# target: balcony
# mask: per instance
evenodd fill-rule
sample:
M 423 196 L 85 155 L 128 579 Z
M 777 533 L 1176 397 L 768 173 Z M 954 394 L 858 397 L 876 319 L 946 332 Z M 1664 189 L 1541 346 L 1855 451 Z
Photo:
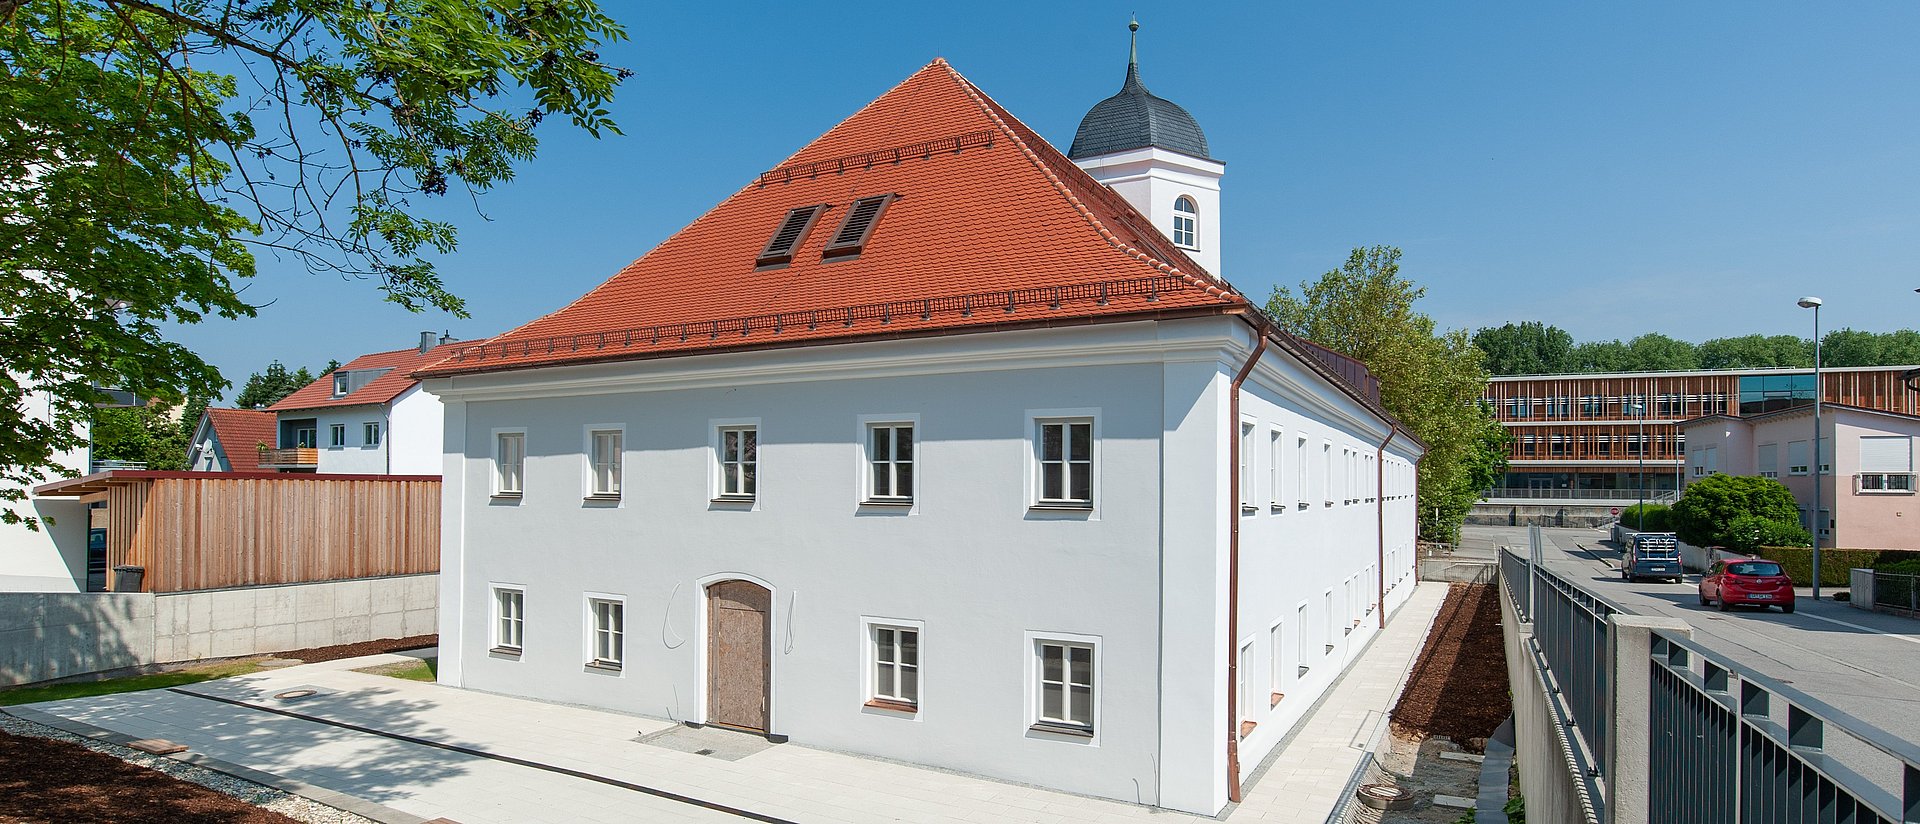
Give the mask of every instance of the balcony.
M 319 452 L 318 448 L 300 447 L 299 448 L 261 449 L 259 466 L 270 469 L 310 469 L 317 468 Z

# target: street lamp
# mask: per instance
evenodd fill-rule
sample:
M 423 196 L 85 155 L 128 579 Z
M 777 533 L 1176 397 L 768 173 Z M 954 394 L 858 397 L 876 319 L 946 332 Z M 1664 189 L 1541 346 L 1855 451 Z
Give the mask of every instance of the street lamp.
M 1645 457 L 1648 446 L 1645 437 L 1646 396 L 1640 394 L 1638 402 L 1632 404 L 1639 420 L 1636 455 L 1638 459 L 1637 481 L 1638 498 L 1636 531 L 1644 531 L 1644 516 L 1646 509 Z
M 1796 301 L 1799 307 L 1813 310 L 1814 327 L 1813 340 L 1815 349 L 1814 353 L 1813 422 L 1814 428 L 1811 466 L 1813 478 L 1813 498 L 1811 511 L 1812 539 L 1812 598 L 1817 602 L 1820 596 L 1821 576 L 1821 544 L 1822 514 L 1821 451 L 1819 445 L 1821 441 L 1821 428 L 1820 421 L 1822 390 L 1820 377 L 1821 365 L 1821 341 L 1819 329 L 1819 310 L 1823 303 L 1819 297 L 1807 296 Z

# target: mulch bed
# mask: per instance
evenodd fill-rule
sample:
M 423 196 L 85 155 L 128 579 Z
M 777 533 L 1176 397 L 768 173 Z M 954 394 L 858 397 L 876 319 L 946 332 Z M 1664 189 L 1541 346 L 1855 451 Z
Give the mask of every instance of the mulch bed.
M 430 634 L 397 639 L 389 639 L 274 653 L 274 657 L 300 660 L 305 663 L 314 663 L 377 654 L 413 650 L 437 645 L 437 635 Z
M 127 824 L 166 824 L 172 822 L 214 822 L 238 824 L 294 824 L 294 819 L 246 803 L 213 790 L 64 741 L 14 736 L 0 731 L 0 822 L 93 822 Z
M 1396 730 L 1410 736 L 1446 736 L 1467 750 L 1480 751 L 1485 741 L 1512 712 L 1508 685 L 1497 588 L 1489 584 L 1453 584 L 1409 677 L 1407 685 L 1391 715 Z

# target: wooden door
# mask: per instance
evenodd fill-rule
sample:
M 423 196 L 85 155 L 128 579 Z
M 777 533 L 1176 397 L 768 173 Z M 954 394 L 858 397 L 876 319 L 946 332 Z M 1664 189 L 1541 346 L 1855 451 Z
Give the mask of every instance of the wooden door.
M 770 617 L 771 591 L 751 582 L 735 580 L 716 583 L 708 587 L 707 723 L 762 732 L 768 731 L 770 683 L 771 626 Z

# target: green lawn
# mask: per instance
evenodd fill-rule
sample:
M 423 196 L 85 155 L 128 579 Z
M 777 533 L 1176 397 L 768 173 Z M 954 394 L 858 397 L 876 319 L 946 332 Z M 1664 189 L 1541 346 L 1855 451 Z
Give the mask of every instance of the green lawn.
M 379 665 L 371 667 L 361 668 L 354 671 L 424 682 L 433 682 L 437 680 L 437 658 L 426 658 L 419 660 Z
M 258 659 L 245 659 L 197 666 L 166 672 L 101 680 L 0 689 L 0 706 L 13 705 L 113 694 L 183 685 L 256 672 L 260 669 Z

